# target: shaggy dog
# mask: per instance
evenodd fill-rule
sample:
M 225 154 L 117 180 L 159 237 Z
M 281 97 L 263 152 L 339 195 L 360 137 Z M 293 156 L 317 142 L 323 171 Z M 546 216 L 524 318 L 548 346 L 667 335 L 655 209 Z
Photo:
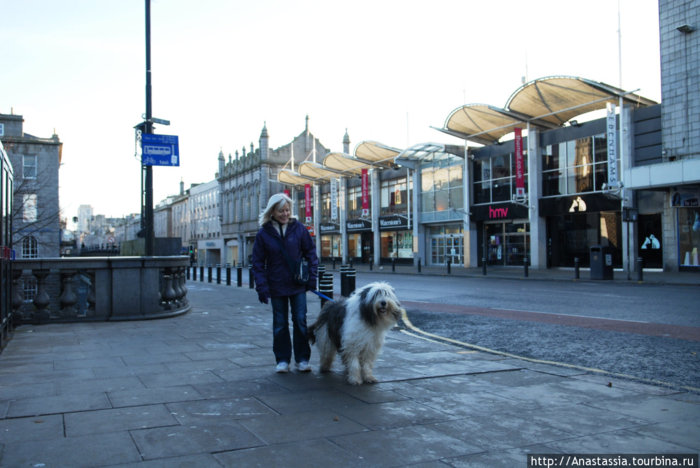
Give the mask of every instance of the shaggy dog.
M 372 372 L 374 364 L 383 344 L 387 331 L 396 324 L 403 311 L 391 285 L 385 282 L 373 282 L 357 290 L 346 299 L 326 303 L 316 321 L 309 328 L 309 341 L 317 346 L 320 354 L 320 372 L 329 372 L 336 354 L 340 354 L 343 363 L 348 373 L 348 383 L 355 385 L 366 383 L 373 383 L 377 381 Z

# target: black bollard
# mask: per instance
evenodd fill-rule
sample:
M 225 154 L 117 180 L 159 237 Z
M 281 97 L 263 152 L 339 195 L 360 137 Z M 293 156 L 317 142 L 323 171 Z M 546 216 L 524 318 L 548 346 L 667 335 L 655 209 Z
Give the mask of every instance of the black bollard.
M 576 257 L 575 256 L 574 261 L 575 278 L 576 280 L 580 279 L 580 261 L 578 257 Z
M 340 268 L 340 280 L 341 292 L 341 296 L 345 297 L 349 297 L 347 278 L 347 274 L 350 267 L 346 265 L 341 265 Z
M 237 267 L 237 287 L 242 287 L 242 264 L 239 264 Z
M 352 268 L 350 268 L 347 273 L 348 295 L 348 296 L 352 294 L 355 290 L 356 286 L 356 269 Z
M 372 271 L 373 269 L 373 263 L 370 259 L 369 266 L 369 270 Z
M 208 283 L 211 283 L 212 281 L 212 266 L 210 265 L 209 264 L 207 268 L 208 276 Z
M 526 277 L 527 278 L 529 274 L 529 263 L 528 258 L 526 255 L 524 258 L 524 277 Z
M 317 289 L 321 288 L 320 287 L 320 282 L 326 270 L 326 269 L 325 265 L 319 264 L 317 270 Z
M 487 275 L 487 264 L 486 259 L 484 256 L 482 259 L 482 273 L 484 276 Z
M 221 265 L 219 264 L 216 265 L 217 278 L 216 280 L 217 284 L 221 284 Z
M 229 286 L 231 285 L 231 266 L 230 264 L 226 264 L 226 285 Z
M 417 268 L 418 273 L 421 273 L 422 269 L 421 263 L 421 259 L 419 258 L 418 257 Z
M 332 269 L 335 270 L 336 266 L 336 260 L 334 256 L 332 259 Z
M 190 280 L 190 269 L 188 266 L 186 269 L 186 280 Z
M 255 281 L 254 274 L 252 268 L 253 267 L 249 267 L 249 287 L 250 289 L 254 289 L 255 287 Z
M 392 272 L 395 272 L 396 270 L 396 259 L 394 258 L 392 258 Z
M 203 282 L 204 282 L 205 277 L 204 272 L 204 267 L 202 264 L 200 267 L 200 281 Z
M 198 267 L 194 266 L 192 268 L 193 281 L 196 281 L 197 279 L 197 268 Z
M 332 273 L 324 273 L 320 280 L 319 291 L 322 294 L 331 299 L 333 299 L 333 277 Z M 321 297 L 321 309 L 329 301 Z
M 639 282 L 643 282 L 643 258 L 639 257 L 638 257 L 636 261 L 637 275 L 637 281 Z
M 451 261 L 449 258 L 447 261 L 447 274 L 450 275 L 451 273 Z

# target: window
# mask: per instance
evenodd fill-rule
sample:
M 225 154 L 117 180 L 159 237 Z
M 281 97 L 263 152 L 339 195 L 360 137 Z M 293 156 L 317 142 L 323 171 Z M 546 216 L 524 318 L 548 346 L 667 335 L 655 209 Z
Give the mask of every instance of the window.
M 23 194 L 23 222 L 36 222 L 38 217 L 37 214 L 37 194 Z
M 556 196 L 599 191 L 603 190 L 603 186 L 607 181 L 607 148 L 605 135 L 593 136 L 546 146 L 543 152 L 543 196 Z
M 362 213 L 362 191 L 361 186 L 356 186 L 348 189 L 348 204 L 347 213 L 348 219 L 356 219 L 361 217 Z
M 38 243 L 36 239 L 32 236 L 22 238 L 22 258 L 38 258 Z
M 32 156 L 27 155 L 23 156 L 23 178 L 28 179 L 37 179 L 37 156 L 35 155 Z
M 516 162 L 513 154 L 505 154 L 486 159 L 475 161 L 473 167 L 474 181 L 474 204 L 484 204 L 496 202 L 507 202 L 511 201 L 516 193 L 516 182 L 515 178 L 516 172 Z M 528 169 L 527 158 L 523 157 L 523 164 L 524 178 L 525 188 L 528 184 Z
M 455 156 L 448 156 L 450 157 L 426 161 L 421 165 L 422 207 L 422 212 L 436 212 L 453 210 L 457 210 L 463 208 L 463 160 Z
M 23 303 L 31 303 L 36 296 L 38 288 L 37 287 L 37 283 L 35 278 L 30 276 L 23 276 L 22 281 Z
M 397 213 L 406 213 L 408 208 L 408 195 L 406 189 L 406 181 L 405 177 L 400 179 L 385 181 L 381 183 L 380 195 L 381 203 L 380 215 L 389 215 Z

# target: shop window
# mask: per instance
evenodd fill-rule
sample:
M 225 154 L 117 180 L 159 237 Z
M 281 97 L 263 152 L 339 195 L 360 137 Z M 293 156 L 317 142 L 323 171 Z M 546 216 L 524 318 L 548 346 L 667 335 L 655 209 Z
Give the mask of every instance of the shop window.
M 380 210 L 380 215 L 389 215 L 399 213 L 406 213 L 408 209 L 408 194 L 406 188 L 406 179 L 402 177 L 402 179 L 390 180 L 382 182 L 380 192 L 380 197 L 381 203 Z
M 678 214 L 679 236 L 679 249 L 681 266 L 698 268 L 700 265 L 699 253 L 700 249 L 700 209 L 696 207 L 692 208 L 678 208 Z
M 436 212 L 452 210 L 460 210 L 463 206 L 463 192 L 462 181 L 463 161 L 459 158 L 455 157 L 451 157 L 445 160 L 425 162 L 421 167 L 422 207 L 422 212 Z

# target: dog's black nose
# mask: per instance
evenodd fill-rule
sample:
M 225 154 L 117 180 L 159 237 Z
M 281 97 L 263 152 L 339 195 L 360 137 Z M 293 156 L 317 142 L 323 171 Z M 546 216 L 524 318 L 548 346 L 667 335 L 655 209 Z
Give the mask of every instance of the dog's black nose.
M 380 301 L 380 306 L 384 308 L 385 306 L 386 308 L 387 302 L 385 300 L 381 300 L 383 301 Z

